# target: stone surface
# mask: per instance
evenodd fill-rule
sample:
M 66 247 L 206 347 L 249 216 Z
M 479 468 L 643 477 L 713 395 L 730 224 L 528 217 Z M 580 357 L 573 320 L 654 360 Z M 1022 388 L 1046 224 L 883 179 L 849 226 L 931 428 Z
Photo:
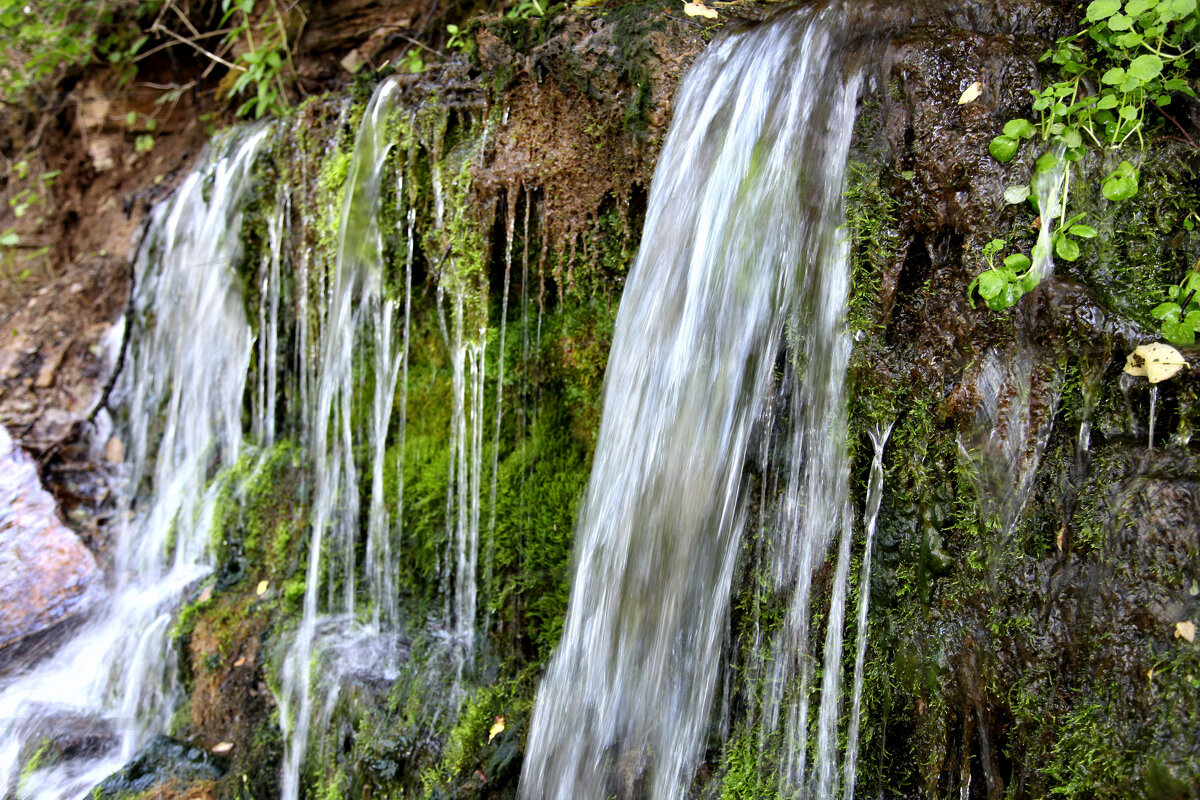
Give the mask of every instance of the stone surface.
M 58 518 L 56 502 L 42 486 L 34 461 L 22 450 L 13 444 L 6 430 L 0 425 L 0 667 L 21 655 L 23 644 L 42 637 L 84 614 L 103 596 L 102 575 L 92 554 Z
M 227 761 L 219 755 L 212 755 L 197 747 L 160 735 L 146 745 L 131 762 L 95 787 L 89 795 L 95 800 L 130 797 L 147 793 L 147 796 L 165 798 L 212 798 L 213 782 L 221 777 L 227 769 Z

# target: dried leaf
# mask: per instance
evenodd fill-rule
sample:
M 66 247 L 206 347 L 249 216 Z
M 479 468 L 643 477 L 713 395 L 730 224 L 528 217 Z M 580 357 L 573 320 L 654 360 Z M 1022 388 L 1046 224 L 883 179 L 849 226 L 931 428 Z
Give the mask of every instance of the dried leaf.
M 265 580 L 258 582 L 256 589 L 256 594 L 260 596 L 264 595 L 267 591 L 269 587 L 269 582 Z
M 718 19 L 718 12 L 709 8 L 702 3 L 696 2 L 688 2 L 684 1 L 684 10 L 686 15 L 696 17 L 701 17 L 709 19 Z
M 197 602 L 202 604 L 210 600 L 212 596 L 212 587 L 210 586 L 204 589 L 200 595 Z
M 972 102 L 980 97 L 983 86 L 980 81 L 975 81 L 962 93 L 958 101 L 958 105 L 964 105 Z
M 489 730 L 489 735 L 488 742 L 490 743 L 494 738 L 505 730 L 505 720 L 503 716 L 495 716 L 494 723 Z
M 1183 639 L 1190 643 L 1195 642 L 1196 625 L 1191 621 L 1181 621 L 1176 623 L 1175 628 L 1175 637 Z
M 211 748 L 211 752 L 215 754 L 224 754 L 230 752 L 234 746 L 232 742 L 225 741 L 218 744 Z
M 243 655 L 242 657 L 240 657 L 234 662 L 233 667 L 237 668 L 242 666 L 246 663 L 246 659 Z
M 1150 383 L 1155 384 L 1173 376 L 1188 363 L 1175 347 L 1160 343 L 1141 345 L 1128 355 L 1124 370 L 1127 374 L 1146 377 Z

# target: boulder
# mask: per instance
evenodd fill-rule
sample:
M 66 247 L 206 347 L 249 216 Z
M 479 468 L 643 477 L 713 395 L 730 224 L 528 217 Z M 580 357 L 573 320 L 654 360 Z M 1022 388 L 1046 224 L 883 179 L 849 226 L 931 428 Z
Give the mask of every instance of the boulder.
M 0 425 L 0 669 L 6 667 L 19 655 L 23 660 L 31 654 L 32 645 L 88 612 L 103 595 L 102 574 L 93 555 L 59 519 L 55 500 L 43 487 L 35 463 L 21 448 L 13 444 L 5 428 Z

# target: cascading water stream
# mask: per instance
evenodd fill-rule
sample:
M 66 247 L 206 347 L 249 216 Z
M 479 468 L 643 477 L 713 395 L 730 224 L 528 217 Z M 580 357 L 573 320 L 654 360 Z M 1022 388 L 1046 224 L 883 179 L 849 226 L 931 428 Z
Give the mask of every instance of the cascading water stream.
M 847 728 L 846 754 L 843 766 L 843 797 L 847 800 L 853 800 L 856 777 L 859 733 L 861 720 L 861 706 L 868 633 L 868 618 L 873 547 L 884 483 L 883 453 L 894 423 L 890 422 L 873 427 L 869 434 L 874 450 L 867 492 L 864 517 L 865 538 L 859 586 L 856 628 L 856 651 L 850 716 Z
M 240 131 L 215 144 L 170 199 L 154 208 L 134 265 L 137 282 L 125 367 L 116 399 L 128 410 L 126 484 L 122 495 L 108 603 L 48 659 L 0 684 L 0 734 L 6 742 L 0 755 L 0 793 L 16 790 L 18 762 L 26 745 L 52 739 L 72 726 L 102 726 L 110 742 L 98 755 L 68 760 L 21 776 L 19 797 L 55 799 L 79 796 L 128 760 L 153 734 L 165 732 L 178 697 L 177 672 L 167 630 L 184 592 L 209 571 L 208 552 L 213 506 L 223 486 L 219 480 L 209 484 L 222 466 L 234 464 L 243 448 L 242 403 L 254 343 L 234 270 L 242 258 L 241 213 L 253 183 L 251 167 L 271 129 L 259 127 Z
M 394 143 L 388 132 L 400 83 L 387 79 L 377 88 L 366 109 L 355 142 L 339 224 L 336 262 L 321 343 L 314 414 L 308 422 L 316 482 L 302 619 L 281 671 L 280 721 L 286 737 L 281 796 L 293 800 L 300 794 L 300 776 L 313 719 L 313 657 L 325 650 L 343 671 L 364 669 L 394 676 L 398 638 L 392 631 L 395 621 L 393 527 L 383 499 L 383 464 L 397 382 L 408 341 L 397 343 L 394 331 L 397 304 L 383 293 L 383 235 L 378 226 L 387 156 Z M 356 620 L 358 568 L 355 553 L 360 521 L 358 474 L 353 426 L 355 394 L 355 355 L 366 339 L 375 361 L 368 449 L 373 461 L 368 527 L 367 591 L 375 626 L 360 626 Z M 331 709 L 338 690 L 337 676 L 326 675 L 324 711 Z
M 792 389 L 790 480 L 779 537 L 776 579 L 781 586 L 806 585 L 832 538 L 846 529 L 849 478 L 845 443 L 844 370 L 851 347 L 842 322 L 849 277 L 841 225 L 841 194 L 859 81 L 847 63 L 845 7 L 804 10 L 716 41 L 697 61 L 683 82 L 650 197 L 643 242 L 623 295 L 606 377 L 602 423 L 576 538 L 576 567 L 562 641 L 538 693 L 520 790 L 525 798 L 682 797 L 697 764 L 714 699 L 732 581 L 748 500 L 744 465 L 751 454 L 752 430 L 769 410 L 778 354 L 786 351 L 803 377 Z M 807 590 L 798 593 L 784 647 L 807 647 Z M 823 784 L 836 772 L 818 757 Z

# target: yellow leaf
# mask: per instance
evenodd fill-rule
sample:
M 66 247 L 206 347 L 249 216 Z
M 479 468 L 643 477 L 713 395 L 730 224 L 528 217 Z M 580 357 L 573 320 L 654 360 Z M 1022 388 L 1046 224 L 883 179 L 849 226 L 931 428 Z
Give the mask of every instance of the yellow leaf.
M 1137 377 L 1146 377 L 1146 372 L 1144 362 L 1139 355 L 1134 351 L 1127 355 L 1126 363 L 1124 369 L 1124 373 Z
M 980 81 L 975 81 L 962 93 L 958 101 L 959 105 L 967 104 L 977 99 L 981 94 L 983 86 Z
M 1190 621 L 1181 621 L 1176 623 L 1175 628 L 1175 637 L 1185 639 L 1188 643 L 1193 643 L 1195 639 L 1196 627 L 1194 623 Z
M 709 8 L 702 3 L 696 2 L 688 2 L 685 0 L 684 5 L 684 11 L 688 16 L 699 17 L 710 19 L 718 19 L 718 12 Z
M 269 587 L 269 582 L 265 580 L 259 582 L 256 588 L 256 594 L 260 596 L 265 594 Z
M 1146 377 L 1150 383 L 1155 384 L 1171 377 L 1187 365 L 1186 360 L 1178 350 L 1170 345 L 1158 343 L 1139 346 L 1128 356 L 1124 370 L 1127 374 Z
M 494 738 L 505 730 L 505 720 L 503 716 L 495 716 L 494 723 L 489 730 L 489 735 L 488 742 L 490 743 Z

